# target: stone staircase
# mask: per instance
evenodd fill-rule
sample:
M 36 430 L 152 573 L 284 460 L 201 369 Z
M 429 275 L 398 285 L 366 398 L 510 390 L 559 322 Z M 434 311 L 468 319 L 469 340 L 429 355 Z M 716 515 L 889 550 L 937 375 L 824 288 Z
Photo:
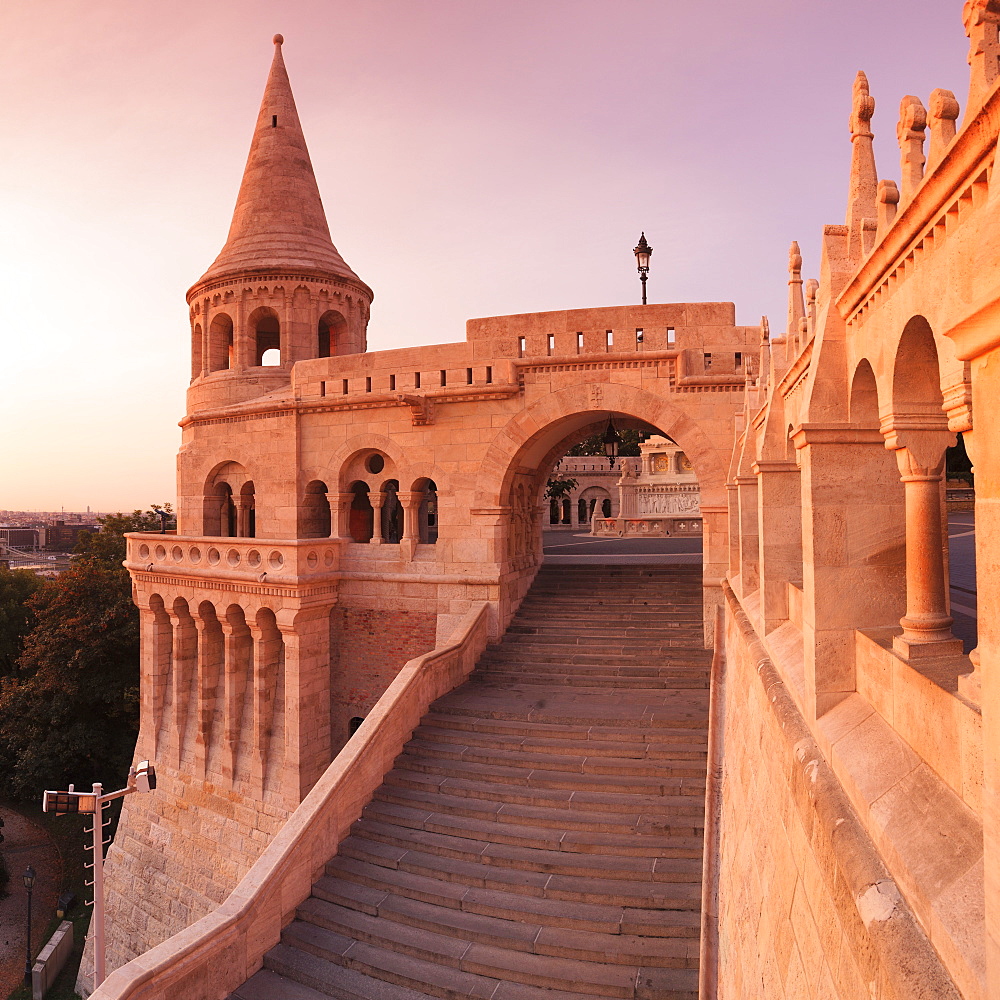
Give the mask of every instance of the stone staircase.
M 710 653 L 702 648 L 700 567 L 646 566 L 543 567 L 502 641 L 488 648 L 468 683 L 434 703 L 382 785 L 258 971 L 229 1000 L 423 1000 L 427 997 L 508 1000 L 591 1000 L 595 998 L 696 999 Z

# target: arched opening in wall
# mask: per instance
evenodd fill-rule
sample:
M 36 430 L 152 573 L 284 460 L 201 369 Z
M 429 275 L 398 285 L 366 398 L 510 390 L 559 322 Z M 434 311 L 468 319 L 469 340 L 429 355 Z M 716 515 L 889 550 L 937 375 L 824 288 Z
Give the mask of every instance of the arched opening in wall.
M 602 513 L 602 517 L 607 518 L 612 518 L 612 502 L 610 498 L 606 498 L 601 501 Z
M 313 480 L 307 483 L 300 511 L 298 537 L 303 538 L 322 538 L 329 537 L 331 533 L 331 510 L 329 501 L 327 496 L 328 490 L 325 482 Z
M 317 357 L 333 357 L 340 353 L 339 347 L 343 342 L 347 328 L 346 318 L 339 312 L 331 310 L 324 313 L 319 320 L 318 327 Z
M 252 480 L 244 483 L 241 487 L 237 507 L 237 534 L 241 537 L 256 537 L 256 523 L 255 490 L 254 484 Z
M 944 407 L 938 351 L 930 325 L 923 316 L 915 316 L 906 324 L 899 342 L 893 369 L 891 421 L 894 428 L 889 442 L 904 446 L 895 453 L 904 484 L 906 503 L 906 612 L 902 620 L 904 642 L 946 641 L 954 636 L 961 639 L 966 652 L 974 648 L 977 640 L 976 617 L 970 613 L 975 595 L 954 589 L 960 575 L 968 582 L 968 589 L 975 590 L 974 547 L 968 542 L 974 538 L 974 518 L 949 515 L 947 496 L 947 464 L 949 448 L 957 447 L 956 437 L 949 429 Z
M 427 478 L 417 479 L 413 486 L 413 491 L 422 494 L 417 510 L 418 528 L 418 539 L 421 544 L 433 544 L 437 542 L 438 536 L 438 503 L 436 482 Z
M 202 374 L 203 370 L 203 352 L 204 348 L 202 327 L 200 323 L 195 323 L 193 328 L 192 341 L 192 367 L 191 376 L 192 380 L 199 378 Z
M 210 372 L 229 369 L 233 367 L 234 337 L 234 327 L 232 318 L 227 313 L 218 313 L 213 318 L 209 328 L 209 351 L 208 366 Z
M 349 512 L 349 530 L 351 539 L 355 542 L 362 543 L 367 543 L 371 541 L 374 531 L 374 512 L 369 495 L 369 485 L 363 481 L 355 481 L 349 488 L 349 492 L 354 493 Z
M 215 517 L 210 521 L 206 516 L 205 535 L 210 536 L 235 537 L 237 533 L 237 513 L 232 490 L 228 483 L 224 482 L 218 484 L 215 488 L 215 502 L 212 506 Z
M 365 719 L 362 717 L 354 717 L 349 720 L 348 727 L 348 737 L 352 736 L 356 733 L 363 723 Z
M 249 318 L 248 323 L 253 338 L 254 348 L 255 366 L 275 366 L 281 364 L 281 341 L 280 324 L 277 314 L 271 309 L 264 307 L 253 312 Z
M 398 496 L 399 484 L 397 480 L 391 478 L 382 484 L 381 491 L 383 499 L 380 512 L 382 541 L 386 544 L 399 544 L 402 538 L 403 528 L 403 510 Z

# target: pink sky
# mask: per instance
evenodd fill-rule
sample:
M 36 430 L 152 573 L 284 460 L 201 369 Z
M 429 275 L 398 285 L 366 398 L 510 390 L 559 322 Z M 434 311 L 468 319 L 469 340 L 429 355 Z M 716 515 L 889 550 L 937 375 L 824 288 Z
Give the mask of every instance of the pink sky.
M 467 317 L 636 302 L 639 290 L 631 249 L 643 229 L 654 248 L 649 301 L 733 300 L 741 323 L 756 323 L 766 313 L 776 334 L 784 328 L 787 244 L 800 240 L 806 277 L 817 275 L 820 226 L 843 221 L 850 149 L 847 127 L 853 75 L 865 68 L 878 106 L 873 124 L 881 176 L 899 178 L 895 127 L 900 97 L 949 87 L 963 104 L 968 81 L 960 0 L 717 0 L 282 0 L 5 0 L 0 15 L 5 51 L 0 73 L 6 135 L 0 149 L 0 252 L 7 313 L 0 413 L 0 509 L 130 509 L 174 498 L 174 461 L 190 365 L 185 293 L 224 243 L 272 51 L 271 35 L 283 32 L 285 57 L 333 235 L 346 261 L 375 290 L 369 348 L 462 340 Z

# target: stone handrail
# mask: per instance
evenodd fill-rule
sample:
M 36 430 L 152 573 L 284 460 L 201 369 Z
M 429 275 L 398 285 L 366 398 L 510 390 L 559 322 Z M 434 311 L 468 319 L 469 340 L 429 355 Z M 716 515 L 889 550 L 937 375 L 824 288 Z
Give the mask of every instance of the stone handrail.
M 92 996 L 92 1000 L 221 1000 L 261 968 L 264 954 L 279 941 L 282 928 L 293 919 L 296 907 L 310 895 L 313 883 L 370 800 L 432 702 L 459 685 L 471 671 L 488 640 L 489 622 L 488 605 L 485 601 L 471 608 L 446 644 L 405 664 L 351 739 L 226 900 L 217 909 L 114 972 Z

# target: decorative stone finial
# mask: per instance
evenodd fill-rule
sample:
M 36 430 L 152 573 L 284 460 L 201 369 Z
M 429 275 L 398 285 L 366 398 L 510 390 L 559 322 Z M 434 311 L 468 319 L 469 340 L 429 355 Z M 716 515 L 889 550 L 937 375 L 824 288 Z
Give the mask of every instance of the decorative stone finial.
M 966 111 L 967 116 L 979 109 L 1000 71 L 1000 37 L 997 32 L 1000 25 L 1000 0 L 966 0 L 963 10 L 963 20 L 966 33 L 970 40 L 968 60 L 970 67 L 970 85 Z
M 273 35 L 273 43 L 277 46 L 281 46 L 284 40 L 282 35 L 280 33 Z
M 817 295 L 819 287 L 819 282 L 815 279 L 808 279 L 805 283 L 806 305 L 810 337 L 815 334 L 817 310 Z
M 875 110 L 875 101 L 870 95 L 867 77 L 863 71 L 859 71 L 854 82 L 852 92 L 852 111 L 849 123 L 852 143 L 852 155 L 846 223 L 849 231 L 848 251 L 852 261 L 860 260 L 864 253 L 863 223 L 866 219 L 871 220 L 872 229 L 875 225 L 877 176 L 873 147 L 873 134 L 869 126 Z
M 900 106 L 900 116 L 897 128 L 897 138 L 901 153 L 901 195 L 903 199 L 909 199 L 923 178 L 925 158 L 923 149 L 927 119 L 927 113 L 920 99 L 912 95 L 907 95 L 902 100 Z
M 790 340 L 795 337 L 799 328 L 799 321 L 805 314 L 801 275 L 802 259 L 798 243 L 794 241 L 790 244 L 789 255 L 789 273 L 788 314 L 786 330 L 786 337 Z
M 879 180 L 877 192 L 878 205 L 877 228 L 877 237 L 879 240 L 892 224 L 895 217 L 900 199 L 900 193 L 895 182 L 890 179 Z
M 950 90 L 938 88 L 930 94 L 928 121 L 930 136 L 927 170 L 933 169 L 942 158 L 956 134 L 956 123 L 960 110 L 958 101 Z

